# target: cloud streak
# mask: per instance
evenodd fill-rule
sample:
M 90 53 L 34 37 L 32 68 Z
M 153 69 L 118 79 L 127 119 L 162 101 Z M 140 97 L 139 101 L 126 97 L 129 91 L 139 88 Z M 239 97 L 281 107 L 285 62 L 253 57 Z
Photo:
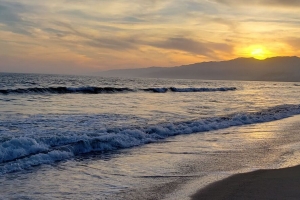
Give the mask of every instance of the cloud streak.
M 249 5 L 256 6 L 258 5 L 269 6 L 269 7 L 272 6 L 280 7 L 285 6 L 283 7 L 298 8 L 299 10 L 300 6 L 300 1 L 296 0 L 254 0 L 250 1 L 232 0 L 215 0 L 215 2 L 221 3 L 227 5 Z
M 13 68 L 19 69 L 16 63 L 20 63 L 20 71 L 26 71 L 26 67 L 40 72 L 43 66 L 48 66 L 47 71 L 51 71 L 50 63 L 70 69 L 73 65 L 87 71 L 102 70 L 125 67 L 172 66 L 214 60 L 230 59 L 241 56 L 250 56 L 243 50 L 252 45 L 264 45 L 273 50 L 273 55 L 290 53 L 298 47 L 298 42 L 293 43 L 300 33 L 299 26 L 300 13 L 294 10 L 299 8 L 300 2 L 295 0 L 260 0 L 248 1 L 226 0 L 134 0 L 130 1 L 120 0 L 109 1 L 105 0 L 56 0 L 48 1 L 26 0 L 0 0 L 0 56 L 9 58 L 0 63 L 0 71 L 8 71 Z M 12 62 L 8 60 L 22 60 L 22 62 Z M 27 64 L 22 67 L 23 62 Z
M 161 48 L 173 50 L 177 50 L 197 55 L 201 55 L 209 57 L 210 56 L 214 56 L 215 54 L 214 48 L 220 51 L 232 52 L 232 48 L 230 45 L 226 44 L 209 42 L 202 42 L 192 39 L 181 37 L 176 37 L 174 38 L 169 38 L 163 41 L 158 41 L 148 44 L 157 48 Z

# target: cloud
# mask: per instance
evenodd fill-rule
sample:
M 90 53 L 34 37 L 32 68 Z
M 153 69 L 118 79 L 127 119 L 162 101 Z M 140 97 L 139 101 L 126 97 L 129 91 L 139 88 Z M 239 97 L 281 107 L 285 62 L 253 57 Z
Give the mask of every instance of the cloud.
M 287 44 L 291 46 L 294 50 L 299 51 L 300 51 L 299 49 L 300 45 L 300 38 L 298 37 L 292 37 L 288 38 L 285 40 Z
M 23 19 L 22 18 L 20 15 L 22 13 L 26 11 L 27 9 L 26 7 L 21 4 L 17 3 L 1 2 L 0 3 L 0 23 L 5 25 L 5 29 L 13 32 L 19 34 L 27 35 L 31 35 L 32 34 L 28 31 L 27 30 L 26 26 L 30 26 L 31 24 Z
M 300 6 L 300 1 L 298 0 L 254 0 L 250 1 L 234 0 L 213 0 L 216 2 L 221 3 L 223 4 L 232 6 L 237 5 L 255 5 L 272 6 L 277 6 L 275 7 L 281 6 L 293 8 L 299 8 Z
M 238 55 L 235 50 L 256 43 L 269 46 L 274 40 L 291 45 L 295 43 L 293 47 L 297 48 L 300 44 L 286 38 L 297 38 L 299 34 L 299 12 L 295 12 L 294 8 L 299 8 L 300 1 L 284 0 L 255 0 L 251 1 L 241 0 L 134 0 L 130 1 L 122 0 L 115 0 L 111 1 L 105 0 L 59 0 L 43 1 L 21 0 L 0 0 L 0 37 L 1 47 L 0 56 L 11 56 L 11 60 L 18 57 L 27 58 L 28 66 L 32 60 L 33 66 L 36 59 L 43 58 L 49 63 L 54 62 L 71 63 L 75 60 L 78 65 L 87 66 L 111 67 L 142 66 L 152 65 L 163 66 L 177 65 L 217 59 L 230 59 Z
M 136 49 L 137 47 L 136 42 L 137 44 L 137 39 L 132 37 L 133 38 L 128 37 L 130 38 L 98 38 L 92 39 L 84 43 L 89 46 L 104 49 L 108 49 L 117 51 L 132 50 Z
M 149 43 L 149 45 L 159 48 L 167 49 L 176 50 L 187 52 L 192 54 L 208 56 L 212 56 L 215 57 L 214 52 L 215 54 L 215 49 L 219 50 L 220 51 L 231 51 L 232 49 L 230 45 L 226 44 L 209 42 L 200 42 L 193 39 L 181 37 L 173 37 L 175 38 L 170 38 L 166 39 L 166 40 Z
M 277 19 L 271 18 L 273 19 L 267 18 L 260 19 L 258 18 L 248 18 L 242 21 L 247 22 L 265 22 L 272 23 L 285 24 L 298 25 L 300 24 L 300 20 L 298 19 Z
M 224 18 L 216 17 L 214 17 L 209 20 L 212 22 L 214 22 L 220 24 L 225 25 L 232 29 L 233 30 L 237 29 L 237 28 L 239 25 L 240 24 L 236 21 Z
M 60 34 L 65 34 L 66 37 L 68 35 L 80 37 L 82 39 L 77 41 L 77 42 L 84 46 L 85 45 L 92 47 L 103 49 L 108 49 L 118 51 L 132 49 L 136 48 L 136 43 L 137 45 L 139 41 L 137 36 L 106 36 L 97 36 L 78 30 L 75 28 L 70 24 L 62 22 L 55 22 L 55 24 L 68 30 L 69 31 L 60 32 L 62 31 L 56 30 L 50 30 L 51 32 L 62 33 Z

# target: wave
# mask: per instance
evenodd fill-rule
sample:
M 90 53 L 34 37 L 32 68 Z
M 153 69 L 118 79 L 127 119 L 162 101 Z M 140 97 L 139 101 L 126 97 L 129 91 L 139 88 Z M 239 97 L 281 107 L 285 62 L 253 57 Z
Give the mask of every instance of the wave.
M 28 169 L 36 165 L 47 164 L 72 158 L 80 154 L 95 152 L 99 152 L 115 150 L 137 146 L 162 140 L 175 135 L 196 133 L 227 128 L 229 127 L 250 124 L 267 122 L 281 119 L 295 115 L 300 113 L 300 105 L 281 105 L 253 113 L 238 113 L 221 117 L 214 117 L 195 120 L 172 123 L 168 123 L 153 125 L 146 127 L 140 127 L 132 128 L 125 127 L 110 129 L 101 129 L 90 135 L 65 135 L 61 134 L 49 136 L 37 136 L 17 137 L 9 139 L 0 143 L 0 174 L 8 173 L 21 170 Z
M 9 94 L 13 93 L 15 94 L 34 93 L 46 93 L 63 94 L 74 93 L 91 94 L 110 93 L 127 92 L 131 92 L 135 91 L 133 89 L 125 88 L 104 87 L 80 87 L 76 88 L 68 87 L 49 87 L 45 88 L 24 88 L 12 89 L 0 90 L 0 93 L 5 94 Z
M 2 89 L 0 90 L 0 94 L 6 94 L 4 95 L 13 94 L 27 94 L 25 93 L 36 94 L 48 93 L 55 94 L 68 94 L 72 93 L 89 94 L 100 94 L 107 93 L 112 94 L 116 93 L 135 92 L 141 91 L 148 92 L 156 93 L 177 92 L 205 92 L 228 91 L 233 91 L 237 89 L 234 87 L 209 88 L 178 88 L 174 87 L 166 88 L 156 88 L 134 89 L 129 88 L 101 87 L 53 87 L 41 88 L 35 87 L 37 88 L 29 88 L 7 89 Z

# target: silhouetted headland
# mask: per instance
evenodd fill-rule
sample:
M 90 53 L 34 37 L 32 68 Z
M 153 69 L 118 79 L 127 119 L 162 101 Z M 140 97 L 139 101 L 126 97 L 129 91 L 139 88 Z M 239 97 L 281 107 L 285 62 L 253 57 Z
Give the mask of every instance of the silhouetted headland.
M 100 73 L 100 76 L 111 77 L 137 77 L 160 78 L 192 79 L 217 80 L 235 80 L 258 81 L 283 81 L 296 82 L 300 81 L 300 58 L 295 56 L 293 57 L 278 57 L 268 58 L 264 60 L 258 60 L 254 58 L 239 58 L 227 61 L 211 62 L 205 62 L 179 66 L 175 67 L 156 67 L 132 69 L 111 70 Z

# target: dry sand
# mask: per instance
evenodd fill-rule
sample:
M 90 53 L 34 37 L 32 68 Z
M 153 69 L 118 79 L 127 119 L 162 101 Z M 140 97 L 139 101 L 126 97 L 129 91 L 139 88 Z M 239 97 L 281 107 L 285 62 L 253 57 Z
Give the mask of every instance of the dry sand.
M 234 175 L 228 178 L 212 184 L 203 189 L 199 190 L 197 193 L 192 196 L 192 200 L 238 200 L 279 200 L 300 200 L 300 166 L 295 166 L 297 167 L 292 167 L 283 169 L 265 170 L 260 170 L 248 173 Z

